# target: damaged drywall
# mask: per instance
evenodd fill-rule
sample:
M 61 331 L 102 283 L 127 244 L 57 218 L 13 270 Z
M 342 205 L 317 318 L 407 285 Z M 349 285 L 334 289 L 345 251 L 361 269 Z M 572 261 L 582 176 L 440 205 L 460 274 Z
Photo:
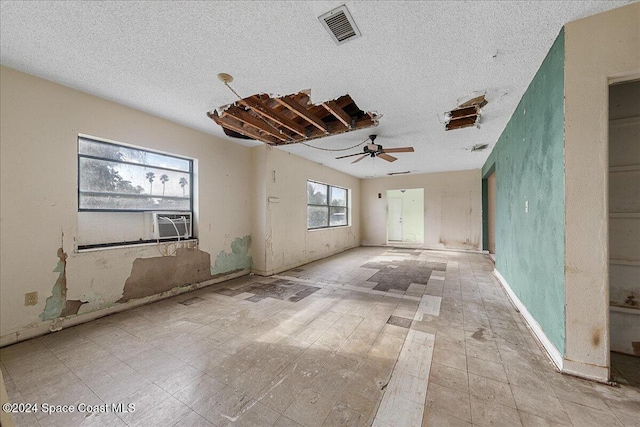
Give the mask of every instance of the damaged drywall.
M 241 238 L 236 238 L 231 244 L 232 253 L 227 253 L 223 250 L 217 255 L 215 263 L 211 268 L 210 272 L 213 277 L 240 271 L 251 268 L 253 263 L 252 258 L 248 253 L 252 243 L 251 236 L 248 235 Z
M 131 273 L 124 286 L 122 298 L 116 302 L 121 303 L 134 299 L 146 297 L 162 293 L 178 287 L 204 282 L 220 276 L 226 275 L 249 269 L 252 265 L 252 258 L 248 255 L 251 244 L 251 237 L 248 235 L 242 238 L 236 238 L 231 244 L 231 253 L 221 251 L 216 258 L 215 263 L 212 267 L 210 254 L 199 249 L 188 247 L 177 249 L 174 256 L 164 256 L 149 258 L 138 258 L 134 261 Z
M 195 248 L 178 248 L 173 256 L 164 256 L 148 258 L 138 258 L 134 260 L 131 273 L 124 286 L 122 298 L 116 302 L 121 303 L 134 299 L 162 293 L 177 287 L 206 281 L 211 279 L 210 268 L 210 254 Z
M 58 248 L 57 253 L 59 260 L 53 271 L 60 273 L 54 285 L 51 296 L 47 298 L 44 311 L 40 316 L 43 320 L 51 320 L 60 317 L 64 317 L 77 314 L 80 307 L 87 302 L 76 300 L 66 300 L 67 290 L 66 269 L 67 255 L 62 248 Z

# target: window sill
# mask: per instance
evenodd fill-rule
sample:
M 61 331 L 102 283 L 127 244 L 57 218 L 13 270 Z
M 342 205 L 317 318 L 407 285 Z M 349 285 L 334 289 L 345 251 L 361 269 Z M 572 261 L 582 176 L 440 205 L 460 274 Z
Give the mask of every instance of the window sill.
M 342 225 L 344 226 L 339 226 L 323 227 L 319 228 L 307 229 L 307 232 L 311 232 L 327 230 L 339 229 L 348 228 L 352 226 L 350 225 Z
M 130 242 L 122 243 L 101 244 L 95 245 L 83 245 L 76 248 L 75 253 L 83 253 L 119 249 L 127 249 L 132 248 L 165 245 L 180 243 L 188 243 L 195 242 L 197 245 L 198 239 L 196 238 L 189 238 L 191 239 L 173 240 L 163 240 L 159 242 L 155 241 Z

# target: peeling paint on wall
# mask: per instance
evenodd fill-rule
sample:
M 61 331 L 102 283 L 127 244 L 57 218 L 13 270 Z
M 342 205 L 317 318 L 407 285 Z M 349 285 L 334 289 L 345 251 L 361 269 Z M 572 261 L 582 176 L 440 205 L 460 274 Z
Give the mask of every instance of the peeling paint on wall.
M 134 299 L 162 293 L 177 287 L 203 282 L 213 278 L 210 272 L 210 254 L 195 248 L 178 248 L 173 256 L 164 256 L 148 258 L 138 258 L 134 260 L 131 273 L 124 286 L 122 298 L 116 302 L 121 303 Z
M 227 253 L 223 250 L 217 255 L 215 263 L 211 268 L 210 274 L 214 277 L 239 271 L 251 268 L 253 264 L 252 257 L 248 254 L 252 243 L 251 236 L 247 235 L 242 238 L 236 238 L 231 244 L 232 253 Z
M 77 314 L 80 307 L 87 302 L 76 300 L 67 300 L 66 265 L 67 255 L 62 248 L 58 248 L 57 253 L 59 260 L 53 271 L 59 273 L 58 279 L 54 285 L 51 296 L 47 298 L 44 311 L 40 316 L 43 320 L 51 320 L 60 317 L 64 317 Z

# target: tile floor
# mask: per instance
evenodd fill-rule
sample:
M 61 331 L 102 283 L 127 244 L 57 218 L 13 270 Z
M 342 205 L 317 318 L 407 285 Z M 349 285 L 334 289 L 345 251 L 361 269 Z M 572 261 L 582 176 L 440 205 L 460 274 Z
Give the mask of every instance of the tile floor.
M 18 426 L 369 426 L 540 426 L 563 425 L 586 426 L 640 426 L 640 390 L 624 384 L 616 388 L 564 376 L 554 371 L 492 275 L 492 264 L 486 255 L 384 248 L 360 248 L 269 278 L 248 276 L 185 294 L 1 349 L 0 362 L 11 401 L 61 404 L 135 404 L 135 412 L 104 413 L 26 414 L 14 418 Z
M 611 362 L 612 376 L 614 380 L 620 383 L 631 385 L 631 386 L 640 388 L 640 356 L 633 356 L 621 353 L 611 352 Z

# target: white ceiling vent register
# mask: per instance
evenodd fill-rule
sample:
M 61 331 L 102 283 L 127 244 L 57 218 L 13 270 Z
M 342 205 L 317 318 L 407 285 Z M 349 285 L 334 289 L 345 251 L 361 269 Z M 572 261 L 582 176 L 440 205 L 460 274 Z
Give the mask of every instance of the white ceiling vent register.
M 354 20 L 347 8 L 346 5 L 342 5 L 320 16 L 319 19 L 334 41 L 339 45 L 348 41 L 352 40 L 361 36 L 360 32 L 356 25 Z

